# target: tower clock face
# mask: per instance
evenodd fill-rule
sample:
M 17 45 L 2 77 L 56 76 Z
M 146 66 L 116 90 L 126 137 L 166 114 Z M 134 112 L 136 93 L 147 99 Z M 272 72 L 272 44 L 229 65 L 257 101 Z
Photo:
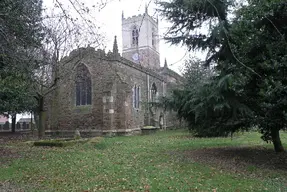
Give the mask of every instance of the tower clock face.
M 134 53 L 132 57 L 133 61 L 137 61 L 135 62 L 139 61 L 139 54 L 138 53 Z

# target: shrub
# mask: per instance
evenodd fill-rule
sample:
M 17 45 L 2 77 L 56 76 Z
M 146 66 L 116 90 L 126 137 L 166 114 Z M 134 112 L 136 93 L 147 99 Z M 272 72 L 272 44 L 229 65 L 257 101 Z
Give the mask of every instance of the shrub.
M 34 146 L 41 146 L 58 147 L 64 147 L 69 145 L 73 145 L 79 143 L 85 143 L 89 140 L 87 139 L 54 139 L 50 140 L 46 140 L 36 141 L 34 142 Z

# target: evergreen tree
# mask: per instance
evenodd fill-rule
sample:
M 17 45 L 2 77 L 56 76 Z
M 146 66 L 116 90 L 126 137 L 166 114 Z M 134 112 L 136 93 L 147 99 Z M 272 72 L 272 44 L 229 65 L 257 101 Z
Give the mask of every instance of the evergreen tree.
M 262 138 L 266 141 L 272 141 L 276 152 L 280 152 L 284 151 L 278 132 L 286 127 L 286 90 L 287 85 L 286 76 L 286 61 L 287 7 L 286 1 L 280 0 L 249 0 L 246 5 L 235 6 L 228 1 L 216 0 L 192 0 L 188 1 L 180 0 L 174 0 L 170 2 L 161 2 L 162 12 L 167 18 L 173 22 L 173 26 L 170 31 L 170 36 L 165 39 L 174 44 L 182 43 L 186 45 L 191 49 L 200 49 L 209 51 L 209 57 L 205 63 L 210 64 L 213 60 L 216 64 L 216 75 L 211 82 L 204 85 L 199 92 L 195 100 L 193 96 L 186 96 L 184 103 L 188 103 L 190 107 L 184 110 L 186 112 L 193 111 L 192 115 L 188 113 L 186 117 L 192 125 L 196 125 L 202 129 L 207 130 L 211 127 L 215 127 L 214 132 L 222 129 L 226 132 L 231 132 L 257 125 L 263 134 Z M 208 22 L 210 23 L 208 34 L 195 34 L 195 29 L 198 29 Z M 234 17 L 227 17 L 231 7 L 234 11 Z
M 41 20 L 42 0 L 2 0 L 0 3 L 0 66 L 0 113 L 7 112 L 11 114 L 32 110 L 35 104 L 33 97 L 31 97 L 31 85 L 33 73 L 33 70 L 37 68 L 38 60 L 34 52 L 41 44 L 42 36 Z M 15 131 L 15 127 L 13 127 L 12 131 Z

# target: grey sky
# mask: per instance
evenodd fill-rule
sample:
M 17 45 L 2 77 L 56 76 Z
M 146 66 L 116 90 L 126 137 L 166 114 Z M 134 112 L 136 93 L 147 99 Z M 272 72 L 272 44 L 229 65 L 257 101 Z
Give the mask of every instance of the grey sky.
M 117 35 L 119 40 L 119 46 L 121 49 L 121 21 L 122 11 L 124 12 L 124 16 L 127 17 L 144 13 L 145 9 L 145 5 L 148 4 L 148 0 L 123 0 L 119 1 L 115 1 L 109 4 L 101 11 L 100 15 L 103 22 L 103 30 L 106 32 L 108 41 L 107 44 L 107 49 L 111 49 L 114 34 Z M 179 72 L 178 68 L 182 65 L 179 64 L 185 59 L 182 59 L 186 53 L 185 49 L 183 48 L 168 45 L 162 38 L 164 34 L 168 28 L 168 23 L 160 18 L 159 19 L 159 27 L 160 49 L 161 65 L 163 65 L 164 59 L 167 58 L 168 63 L 171 68 Z M 155 12 L 155 5 L 151 3 L 148 9 L 148 13 L 152 16 L 156 17 L 157 15 Z M 182 60 L 179 62 L 177 61 Z
M 108 4 L 100 11 L 94 10 L 92 14 L 95 19 L 96 25 L 101 27 L 100 31 L 105 35 L 106 41 L 105 40 L 106 51 L 112 50 L 112 46 L 115 34 L 118 38 L 118 42 L 120 51 L 121 51 L 122 40 L 121 27 L 121 22 L 122 12 L 124 12 L 124 16 L 127 17 L 144 13 L 146 5 L 151 1 L 149 0 L 110 0 Z M 169 67 L 179 73 L 184 59 L 189 55 L 184 47 L 182 47 L 168 44 L 162 39 L 167 30 L 170 25 L 169 23 L 160 17 L 159 18 L 159 28 L 160 48 L 161 66 L 163 66 L 165 57 L 168 63 Z M 149 15 L 156 17 L 158 15 L 155 12 L 156 5 L 154 3 L 150 3 L 148 9 Z M 102 0 L 79 0 L 80 2 L 84 2 L 87 6 L 92 7 L 92 5 L 96 5 Z M 48 8 L 53 5 L 53 1 L 49 0 L 44 0 L 44 5 Z M 199 53 L 192 53 L 192 55 L 195 55 L 201 59 L 204 59 L 204 55 Z M 59 0 L 68 6 L 69 5 L 68 0 Z

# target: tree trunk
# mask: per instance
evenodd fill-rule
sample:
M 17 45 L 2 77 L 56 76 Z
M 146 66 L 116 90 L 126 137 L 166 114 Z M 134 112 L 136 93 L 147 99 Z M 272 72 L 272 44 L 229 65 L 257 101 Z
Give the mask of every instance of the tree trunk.
M 39 109 L 39 115 L 38 113 L 39 117 L 38 131 L 38 135 L 39 139 L 43 138 L 45 133 L 45 118 L 44 103 L 44 99 L 45 98 L 41 97 L 39 99 L 39 107 L 38 105 Z
M 283 152 L 285 151 L 283 146 L 281 142 L 279 131 L 279 129 L 271 129 L 271 133 L 272 141 L 274 146 L 275 152 Z
M 16 129 L 16 113 L 14 114 L 12 114 L 12 125 L 11 129 L 12 133 L 15 133 Z

